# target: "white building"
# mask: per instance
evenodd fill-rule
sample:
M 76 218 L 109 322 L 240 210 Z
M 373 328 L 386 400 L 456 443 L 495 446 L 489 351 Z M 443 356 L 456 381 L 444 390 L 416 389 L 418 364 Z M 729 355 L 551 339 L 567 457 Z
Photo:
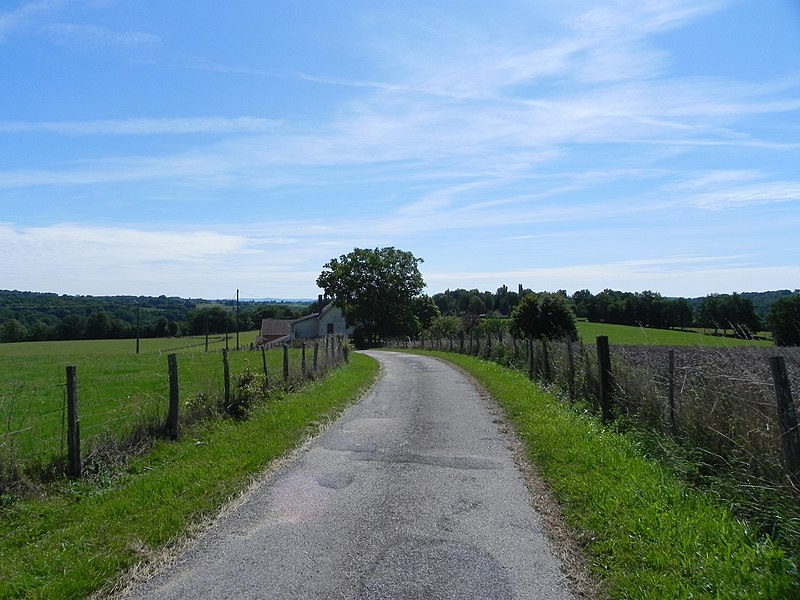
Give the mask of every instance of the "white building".
M 290 337 L 292 340 L 297 339 L 309 339 L 321 337 L 328 335 L 337 335 L 350 336 L 353 332 L 353 327 L 348 327 L 344 316 L 341 309 L 330 303 L 323 308 L 321 312 L 309 315 L 296 320 L 291 323 L 291 330 Z

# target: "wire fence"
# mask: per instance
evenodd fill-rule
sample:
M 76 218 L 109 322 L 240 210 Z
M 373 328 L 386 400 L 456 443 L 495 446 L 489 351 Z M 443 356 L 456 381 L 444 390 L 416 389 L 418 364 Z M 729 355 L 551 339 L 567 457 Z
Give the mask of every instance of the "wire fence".
M 611 391 L 614 418 L 655 429 L 682 443 L 689 442 L 702 456 L 702 464 L 710 470 L 736 472 L 769 485 L 785 486 L 798 493 L 797 473 L 793 472 L 792 458 L 785 453 L 786 436 L 797 437 L 796 422 L 792 431 L 782 430 L 775 384 L 770 365 L 771 356 L 782 355 L 788 377 L 788 392 L 792 400 L 791 413 L 798 414 L 797 393 L 800 388 L 800 348 L 726 348 L 627 346 L 612 346 L 610 353 Z M 601 415 L 603 411 L 602 373 L 596 348 L 579 343 L 530 341 L 488 334 L 439 339 L 403 340 L 392 343 L 395 347 L 422 348 L 476 355 L 521 371 L 573 401 L 584 401 Z
M 171 376 L 166 354 L 160 352 L 140 355 L 102 355 L 53 358 L 49 356 L 0 357 L 0 480 L 0 494 L 13 492 L 17 488 L 61 477 L 70 471 L 69 371 L 66 367 L 75 366 L 77 419 L 79 423 L 80 465 L 74 475 L 123 459 L 125 455 L 142 451 L 154 439 L 165 434 L 171 398 Z M 347 360 L 348 343 L 340 337 L 332 337 L 303 341 L 269 350 L 256 349 L 236 351 L 198 351 L 195 345 L 176 354 L 180 421 L 182 428 L 207 418 L 244 418 L 256 403 L 298 388 Z

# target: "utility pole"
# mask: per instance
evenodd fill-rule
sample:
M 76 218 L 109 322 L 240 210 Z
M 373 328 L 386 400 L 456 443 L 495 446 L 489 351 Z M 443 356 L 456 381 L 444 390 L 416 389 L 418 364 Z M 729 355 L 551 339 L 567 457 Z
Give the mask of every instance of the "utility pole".
M 239 333 L 240 326 L 239 325 L 239 288 L 236 291 L 236 351 L 240 350 Z
M 138 300 L 135 301 L 136 305 L 136 354 L 138 355 L 140 352 L 140 304 Z

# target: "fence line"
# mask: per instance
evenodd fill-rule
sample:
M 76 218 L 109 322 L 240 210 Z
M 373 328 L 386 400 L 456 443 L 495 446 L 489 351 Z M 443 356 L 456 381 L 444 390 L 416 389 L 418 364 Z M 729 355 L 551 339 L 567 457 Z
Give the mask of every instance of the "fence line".
M 110 373 L 90 367 L 80 367 L 80 391 L 78 368 L 73 365 L 66 367 L 66 376 L 62 383 L 43 386 L 34 383 L 22 386 L 13 380 L 6 396 L 0 386 L 0 427 L 6 426 L 0 436 L 0 494 L 12 488 L 17 478 L 24 473 L 24 477 L 53 476 L 59 471 L 72 477 L 79 477 L 85 468 L 81 458 L 94 455 L 97 445 L 120 443 L 144 426 L 149 432 L 177 440 L 181 426 L 215 414 L 227 414 L 236 418 L 246 417 L 246 412 L 225 413 L 226 407 L 234 405 L 241 409 L 242 395 L 253 391 L 244 389 L 247 380 L 256 379 L 260 397 L 267 399 L 274 393 L 292 390 L 336 367 L 346 358 L 346 343 L 343 338 L 330 336 L 324 340 L 325 352 L 320 351 L 320 339 L 314 342 L 313 362 L 308 363 L 302 345 L 280 351 L 284 357 L 282 378 L 275 377 L 273 355 L 269 358 L 263 349 L 232 351 L 237 357 L 237 373 L 229 377 L 228 392 L 220 409 L 213 408 L 215 392 L 206 390 L 219 389 L 220 382 L 203 363 L 194 361 L 195 353 L 168 355 L 164 372 L 148 368 L 116 377 L 112 366 Z M 192 383 L 188 386 L 178 379 L 179 361 L 193 372 Z M 112 380 L 117 396 L 112 400 L 95 390 Z M 39 393 L 43 389 L 59 390 L 59 396 Z M 227 363 L 229 354 L 226 348 L 217 354 Z M 259 368 L 251 369 L 250 356 L 257 357 Z M 113 408 L 97 406 L 98 402 L 112 402 Z M 36 411 L 37 405 L 59 407 Z M 181 395 L 191 399 L 181 405 Z M 248 403 L 257 402 L 259 398 L 247 398 Z M 126 361 L 141 359 L 125 356 Z
M 601 350 L 591 351 L 583 343 L 551 342 L 544 344 L 514 338 L 507 333 L 502 341 L 498 335 L 462 335 L 457 338 L 399 340 L 390 344 L 395 347 L 439 349 L 476 355 L 528 373 L 529 377 L 554 390 L 562 390 L 568 399 L 585 399 L 606 422 L 615 416 L 654 428 L 679 440 L 688 441 L 720 463 L 728 462 L 749 476 L 800 491 L 800 441 L 788 443 L 785 438 L 800 435 L 795 421 L 781 430 L 776 400 L 777 385 L 770 374 L 770 360 L 776 348 L 730 348 L 610 346 L 606 365 Z M 787 371 L 785 389 L 797 391 L 800 386 L 800 348 L 780 348 Z M 603 393 L 613 393 L 613 402 L 604 409 Z M 783 402 L 797 413 L 797 394 L 789 401 Z M 612 374 L 611 381 L 603 382 L 604 374 Z

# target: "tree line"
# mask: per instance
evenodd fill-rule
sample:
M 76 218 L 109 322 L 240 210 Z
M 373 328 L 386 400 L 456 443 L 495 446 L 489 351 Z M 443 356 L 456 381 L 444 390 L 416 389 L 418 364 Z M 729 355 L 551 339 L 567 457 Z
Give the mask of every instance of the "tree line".
M 455 327 L 466 333 L 476 326 L 507 330 L 509 325 L 503 322 L 521 306 L 534 313 L 567 307 L 572 315 L 596 322 L 659 328 L 701 327 L 723 334 L 749 338 L 769 328 L 777 344 L 800 345 L 800 290 L 759 293 L 711 294 L 703 298 L 667 298 L 653 291 L 627 292 L 606 289 L 597 294 L 582 289 L 569 296 L 565 290 L 543 293 L 517 286 L 516 292 L 503 285 L 494 292 L 459 288 L 428 296 L 422 293 L 426 285 L 418 268 L 423 260 L 406 251 L 391 248 L 357 249 L 326 262 L 316 283 L 326 294 L 316 303 L 241 303 L 230 300 L 216 302 L 168 297 L 96 297 L 0 291 L 0 341 L 121 338 L 152 337 L 243 331 L 258 328 L 262 318 L 297 318 L 319 310 L 331 300 L 342 309 L 350 325 L 355 326 L 357 346 L 377 345 L 383 339 L 429 334 L 446 336 Z
M 280 318 L 295 319 L 308 314 L 311 305 L 297 302 L 242 302 L 238 304 L 233 300 L 214 301 L 161 296 L 75 296 L 44 293 L 0 290 L 0 342 L 96 339 L 124 339 L 139 336 L 144 338 L 189 335 L 215 334 L 258 329 L 263 318 Z

